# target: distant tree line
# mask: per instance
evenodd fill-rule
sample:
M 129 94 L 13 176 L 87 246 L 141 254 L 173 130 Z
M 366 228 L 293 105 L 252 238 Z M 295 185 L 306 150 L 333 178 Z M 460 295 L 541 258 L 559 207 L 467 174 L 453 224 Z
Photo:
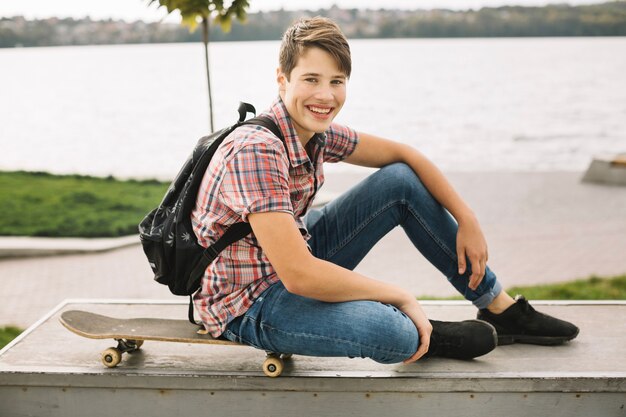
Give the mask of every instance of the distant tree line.
M 232 29 L 229 33 L 224 33 L 214 24 L 209 34 L 212 41 L 278 40 L 286 27 L 299 17 L 320 15 L 332 18 L 338 22 L 349 38 L 476 37 L 584 36 L 626 36 L 626 1 L 613 1 L 601 4 L 573 6 L 563 4 L 540 7 L 508 6 L 476 10 L 456 11 L 442 9 L 430 10 L 372 10 L 331 8 L 327 9 L 300 11 L 280 11 L 250 13 L 246 23 L 233 22 Z M 52 18 L 37 20 L 27 20 L 19 16 L 0 18 L 0 47 L 140 43 L 199 42 L 202 34 L 197 31 L 193 33 L 177 24 L 165 23 L 128 22 L 111 20 L 95 21 L 90 19 Z
M 427 16 L 416 14 L 395 22 L 388 20 L 381 24 L 379 34 L 382 38 L 393 37 L 519 37 L 544 36 L 626 36 L 626 2 L 622 1 L 586 6 L 550 5 L 543 7 L 508 6 L 496 8 L 484 8 L 477 11 L 468 11 L 455 13 L 441 10 L 435 10 Z

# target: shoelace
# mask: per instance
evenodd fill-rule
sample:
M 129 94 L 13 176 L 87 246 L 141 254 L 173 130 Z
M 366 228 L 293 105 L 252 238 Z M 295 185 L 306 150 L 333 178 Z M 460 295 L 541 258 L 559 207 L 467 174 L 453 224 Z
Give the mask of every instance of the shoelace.
M 520 295 L 516 295 L 515 300 L 520 309 L 523 314 L 527 314 L 527 313 L 535 311 L 533 307 L 530 305 L 528 301 L 524 296 Z

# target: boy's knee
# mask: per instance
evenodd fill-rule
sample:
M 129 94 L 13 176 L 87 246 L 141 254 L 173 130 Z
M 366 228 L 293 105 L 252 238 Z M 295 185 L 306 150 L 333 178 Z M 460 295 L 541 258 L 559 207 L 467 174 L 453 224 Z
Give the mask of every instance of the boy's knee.
M 395 179 L 410 179 L 416 177 L 414 171 L 406 164 L 402 162 L 398 162 L 391 164 L 381 168 L 381 172 L 385 172 L 391 177 Z
M 405 315 L 395 307 L 390 305 L 383 305 L 387 310 L 385 319 L 380 321 L 382 327 L 376 330 L 379 343 L 378 353 L 371 358 L 375 361 L 388 364 L 401 362 L 413 355 L 417 350 L 419 340 L 419 336 L 416 328 L 413 322 Z
M 423 184 L 420 179 L 410 166 L 404 163 L 396 163 L 383 167 L 380 171 L 380 173 L 383 177 L 384 185 L 384 189 L 390 190 L 397 194 L 396 198 L 400 199 L 413 197 L 417 194 L 421 194 L 428 191 Z

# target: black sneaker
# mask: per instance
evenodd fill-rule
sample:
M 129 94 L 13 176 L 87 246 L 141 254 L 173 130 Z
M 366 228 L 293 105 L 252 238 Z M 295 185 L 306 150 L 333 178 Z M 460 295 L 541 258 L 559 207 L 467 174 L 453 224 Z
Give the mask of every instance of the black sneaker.
M 460 322 L 447 322 L 430 320 L 433 327 L 431 335 L 429 350 L 423 357 L 442 357 L 460 359 L 470 359 L 487 354 L 497 346 L 497 335 L 493 326 L 481 320 L 468 320 Z
M 512 344 L 516 342 L 541 345 L 557 345 L 573 339 L 579 334 L 579 328 L 573 324 L 536 311 L 523 296 L 517 295 L 515 304 L 499 314 L 495 314 L 486 309 L 479 310 L 476 318 L 489 322 L 495 327 L 498 334 L 498 345 Z

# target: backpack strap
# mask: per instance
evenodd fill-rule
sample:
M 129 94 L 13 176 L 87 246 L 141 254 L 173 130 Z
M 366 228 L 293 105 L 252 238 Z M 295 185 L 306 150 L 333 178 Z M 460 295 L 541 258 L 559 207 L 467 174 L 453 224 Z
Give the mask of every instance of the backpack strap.
M 285 139 L 280 129 L 273 120 L 268 117 L 259 116 L 252 119 L 246 121 L 241 124 L 246 125 L 259 125 L 271 131 L 275 136 L 279 138 L 285 147 L 285 150 L 288 151 Z
M 219 253 L 227 247 L 246 236 L 252 231 L 249 223 L 243 222 L 232 224 L 227 230 L 215 243 L 204 250 L 201 260 L 196 264 L 190 276 L 200 278 L 210 263 L 217 257 Z M 256 125 L 260 125 L 273 132 L 276 136 L 280 138 L 286 150 L 285 140 L 279 128 L 271 119 L 264 117 L 256 117 L 245 122 L 242 124 Z M 188 287 L 193 288 L 192 282 Z
M 216 242 L 205 249 L 201 257 L 194 267 L 190 275 L 192 277 L 198 277 L 188 283 L 189 288 L 194 288 L 203 275 L 207 267 L 212 263 L 222 250 L 234 243 L 242 239 L 252 232 L 250 224 L 245 222 L 239 222 L 230 226 L 227 230 Z M 281 140 L 287 152 L 287 146 L 283 135 L 280 129 L 273 120 L 267 117 L 256 117 L 241 123 L 241 118 L 245 118 L 246 112 L 256 113 L 252 105 L 245 103 L 241 103 L 239 109 L 241 125 L 259 125 L 265 127 Z M 196 322 L 194 316 L 193 295 L 190 295 L 190 300 L 188 314 L 188 318 L 191 323 L 200 325 Z

